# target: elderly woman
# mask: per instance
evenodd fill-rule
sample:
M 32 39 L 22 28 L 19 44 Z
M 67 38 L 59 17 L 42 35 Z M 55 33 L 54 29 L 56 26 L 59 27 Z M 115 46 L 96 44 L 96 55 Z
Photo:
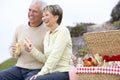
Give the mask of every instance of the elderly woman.
M 40 62 L 45 63 L 40 72 L 32 77 L 31 76 L 31 80 L 69 80 L 69 76 L 68 73 L 70 65 L 69 66 L 69 61 L 71 57 L 72 51 L 72 44 L 69 30 L 64 26 L 62 25 L 61 24 L 63 13 L 62 8 L 58 5 L 49 5 L 45 7 L 43 11 L 43 15 L 42 19 L 43 21 L 46 25 L 46 26 L 50 28 L 50 31 L 47 32 L 45 37 L 44 40 L 44 54 L 36 49 L 34 46 L 35 45 L 30 44 L 33 43 L 28 40 L 26 41 L 29 43 L 28 47 L 25 43 L 25 48 L 27 52 L 28 50 L 31 54 L 33 56 L 40 61 Z

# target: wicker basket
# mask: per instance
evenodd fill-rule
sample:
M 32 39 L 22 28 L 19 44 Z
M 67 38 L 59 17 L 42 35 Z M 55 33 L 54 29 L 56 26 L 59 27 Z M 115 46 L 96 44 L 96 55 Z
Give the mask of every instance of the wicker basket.
M 112 56 L 112 55 L 116 55 L 120 54 L 120 31 L 118 30 L 110 30 L 112 31 L 97 32 L 92 32 L 86 33 L 85 32 L 84 37 L 87 43 L 87 45 L 89 49 L 92 54 L 96 54 L 97 53 L 101 55 L 105 55 L 106 54 Z M 120 80 L 120 75 L 104 74 L 78 74 L 79 76 L 79 80 Z
M 120 75 L 116 75 L 106 74 L 78 74 L 79 76 L 78 75 L 79 80 L 120 80 Z
M 118 30 L 113 30 L 111 31 L 97 32 L 85 33 L 84 36 L 85 39 L 89 48 L 91 53 L 94 54 L 99 53 L 97 54 L 106 55 L 104 54 L 111 55 L 116 55 L 120 54 L 120 31 Z

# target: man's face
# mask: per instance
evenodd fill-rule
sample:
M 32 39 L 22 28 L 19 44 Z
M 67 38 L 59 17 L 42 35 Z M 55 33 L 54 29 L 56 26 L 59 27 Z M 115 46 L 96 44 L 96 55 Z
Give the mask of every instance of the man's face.
M 37 4 L 31 4 L 29 8 L 28 15 L 29 20 L 30 24 L 37 24 L 41 22 L 42 14 L 42 12 L 40 12 L 40 5 L 36 3 Z

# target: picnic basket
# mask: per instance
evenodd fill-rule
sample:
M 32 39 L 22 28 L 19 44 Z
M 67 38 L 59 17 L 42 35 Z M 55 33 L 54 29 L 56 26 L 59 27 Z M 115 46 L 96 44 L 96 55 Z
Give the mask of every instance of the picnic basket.
M 116 55 L 120 54 L 120 30 L 112 30 L 108 31 L 94 32 L 90 32 L 86 33 L 83 35 L 85 39 L 90 52 L 90 53 L 94 54 L 98 53 L 98 54 L 102 55 L 106 54 L 110 56 L 115 55 Z M 87 74 L 85 73 L 80 73 L 78 74 L 79 80 L 120 80 L 120 75 L 108 74 L 104 74 L 98 73 L 100 74 L 94 73 Z

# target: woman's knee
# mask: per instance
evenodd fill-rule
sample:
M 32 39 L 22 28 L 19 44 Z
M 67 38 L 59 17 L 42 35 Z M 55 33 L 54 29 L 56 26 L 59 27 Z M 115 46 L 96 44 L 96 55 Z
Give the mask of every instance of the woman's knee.
M 39 76 L 34 80 L 69 80 L 69 77 L 68 72 L 57 72 L 53 73 L 41 76 Z

